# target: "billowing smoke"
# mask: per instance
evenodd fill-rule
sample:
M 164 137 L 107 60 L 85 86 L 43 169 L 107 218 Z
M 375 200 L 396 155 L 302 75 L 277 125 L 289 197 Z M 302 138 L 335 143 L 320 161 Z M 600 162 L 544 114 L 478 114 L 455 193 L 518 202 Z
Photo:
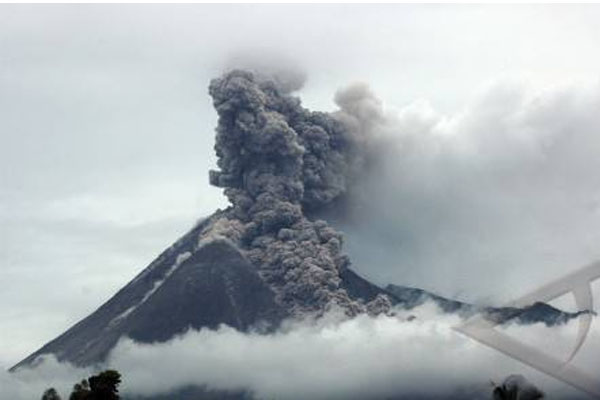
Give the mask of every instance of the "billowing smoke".
M 422 101 L 411 104 L 394 113 L 388 112 L 366 84 L 355 84 L 339 91 L 334 98 L 339 111 L 320 115 L 337 129 L 324 131 L 332 138 L 341 137 L 345 146 L 335 148 L 338 158 L 317 159 L 333 179 L 322 180 L 321 201 L 311 201 L 306 160 L 316 152 L 307 150 L 305 135 L 289 115 L 313 115 L 300 106 L 298 100 L 280 91 L 276 98 L 280 104 L 294 103 L 297 107 L 279 105 L 278 110 L 300 110 L 293 112 L 278 112 L 296 134 L 296 141 L 305 151 L 296 158 L 302 166 L 297 173 L 299 186 L 304 188 L 298 206 L 304 217 L 318 216 L 345 233 L 344 251 L 349 254 L 356 269 L 382 285 L 392 282 L 425 288 L 452 297 L 461 296 L 470 301 L 498 304 L 559 276 L 598 257 L 597 243 L 598 237 L 598 178 L 590 172 L 598 164 L 597 106 L 600 91 L 597 84 L 558 87 L 542 91 L 520 83 L 500 81 L 484 90 L 459 112 L 444 116 Z M 250 243 L 257 265 L 272 257 L 278 261 L 278 252 L 259 252 Z M 256 87 L 277 87 L 274 83 L 254 78 Z M 266 239 L 276 247 L 281 247 L 279 240 Z M 341 163 L 327 163 L 331 159 L 342 159 Z
M 369 168 L 361 171 L 367 175 L 352 184 L 352 196 L 345 201 L 345 217 L 327 221 L 345 233 L 345 248 L 357 269 L 379 284 L 395 283 L 429 289 L 439 294 L 487 304 L 498 304 L 520 295 L 600 257 L 598 244 L 600 228 L 599 198 L 600 178 L 594 171 L 598 169 L 600 85 L 593 81 L 578 85 L 571 84 L 539 89 L 530 83 L 504 79 L 486 86 L 468 103 L 452 114 L 443 114 L 424 101 L 416 101 L 393 112 L 379 103 L 365 87 L 354 87 L 337 96 L 344 123 L 367 136 Z
M 263 78 L 250 72 L 235 70 L 211 82 L 210 93 L 219 116 L 215 149 L 219 158 L 218 164 L 222 171 L 211 171 L 211 182 L 218 186 L 227 188 L 226 193 L 234 206 L 241 207 L 243 203 L 236 199 L 240 191 L 254 199 L 265 193 L 269 193 L 285 201 L 311 210 L 326 206 L 346 191 L 355 165 L 363 154 L 360 144 L 344 125 L 327 113 L 311 112 L 301 107 L 299 99 L 287 94 L 276 81 Z
M 230 224 L 238 229 L 228 237 L 236 239 L 276 293 L 278 300 L 293 312 L 324 312 L 333 307 L 342 307 L 349 316 L 365 311 L 382 312 L 389 310 L 390 302 L 386 297 L 378 297 L 372 304 L 364 305 L 352 300 L 340 285 L 339 272 L 348 265 L 349 260 L 342 252 L 342 235 L 322 220 L 310 220 L 304 212 L 316 212 L 330 205 L 346 193 L 353 178 L 360 169 L 364 158 L 364 143 L 357 134 L 361 126 L 350 127 L 328 114 L 308 111 L 301 106 L 299 99 L 288 94 L 288 87 L 277 80 L 265 78 L 247 71 L 235 70 L 211 82 L 209 91 L 219 116 L 215 148 L 218 158 L 219 171 L 210 171 L 210 183 L 223 188 L 232 205 L 226 214 Z M 351 94 L 340 96 L 342 103 L 352 109 L 356 109 Z
M 347 129 L 354 133 L 355 138 L 361 138 L 364 145 L 368 144 L 369 137 L 378 133 L 387 123 L 387 117 L 383 109 L 382 103 L 374 94 L 366 83 L 356 83 L 337 91 L 334 98 L 336 105 L 341 109 L 335 113 L 335 117 L 343 123 Z

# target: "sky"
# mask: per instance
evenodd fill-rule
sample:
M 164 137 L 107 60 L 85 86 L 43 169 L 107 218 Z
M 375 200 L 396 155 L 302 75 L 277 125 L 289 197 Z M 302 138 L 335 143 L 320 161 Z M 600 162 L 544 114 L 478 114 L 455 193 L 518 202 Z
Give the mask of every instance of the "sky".
M 599 6 L 587 6 L 311 5 L 0 5 L 0 283 L 0 367 L 9 367 L 100 306 L 199 219 L 227 204 L 219 189 L 208 185 L 208 169 L 214 167 L 213 141 L 216 116 L 207 92 L 209 80 L 232 66 L 280 64 L 302 70 L 308 79 L 298 94 L 307 108 L 335 111 L 334 95 L 339 88 L 357 81 L 366 82 L 380 100 L 384 116 L 376 133 L 390 143 L 381 154 L 382 169 L 360 187 L 369 197 L 358 204 L 362 211 L 341 226 L 347 233 L 346 247 L 357 271 L 380 284 L 394 283 L 422 287 L 447 296 L 478 302 L 502 302 L 599 258 L 600 186 L 598 153 L 600 44 Z

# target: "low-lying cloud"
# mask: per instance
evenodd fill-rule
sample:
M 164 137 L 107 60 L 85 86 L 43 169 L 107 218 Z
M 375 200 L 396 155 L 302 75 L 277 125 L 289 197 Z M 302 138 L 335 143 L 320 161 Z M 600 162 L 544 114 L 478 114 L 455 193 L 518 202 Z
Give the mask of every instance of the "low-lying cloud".
M 429 303 L 409 312 L 401 312 L 396 316 L 369 317 L 364 315 L 350 320 L 341 320 L 332 314 L 317 322 L 295 323 L 272 335 L 245 334 L 224 326 L 216 330 L 190 331 L 165 343 L 157 344 L 139 344 L 127 339 L 122 340 L 111 354 L 107 365 L 124 373 L 122 393 L 128 395 L 149 395 L 170 392 L 189 385 L 198 385 L 217 390 L 248 390 L 260 399 L 345 399 L 386 398 L 397 396 L 488 399 L 491 391 L 490 380 L 498 382 L 511 373 L 521 373 L 547 393 L 549 399 L 587 398 L 578 392 L 452 330 L 460 322 L 459 317 L 441 314 L 435 306 Z M 0 399 L 20 400 L 38 397 L 46 387 L 54 386 L 65 396 L 72 384 L 90 374 L 90 369 L 79 370 L 49 358 L 33 370 L 22 370 L 12 375 L 3 375 L 0 379 L 3 389 Z M 528 343 L 551 350 L 555 356 L 567 355 L 574 342 L 576 323 L 550 329 L 541 325 L 507 327 L 506 332 Z M 588 371 L 597 371 L 599 365 L 592 349 L 600 347 L 600 331 L 596 325 L 582 351 L 573 362 Z M 409 321 L 411 315 L 418 317 Z

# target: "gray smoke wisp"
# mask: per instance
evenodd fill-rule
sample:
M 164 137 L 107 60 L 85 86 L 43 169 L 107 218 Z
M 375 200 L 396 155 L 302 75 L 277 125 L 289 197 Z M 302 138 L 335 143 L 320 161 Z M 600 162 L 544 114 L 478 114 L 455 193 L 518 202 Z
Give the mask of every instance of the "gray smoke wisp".
M 247 71 L 234 70 L 211 82 L 209 91 L 219 116 L 215 148 L 218 158 L 219 171 L 210 171 L 210 183 L 223 189 L 232 206 L 226 211 L 227 224 L 232 228 L 226 236 L 236 241 L 259 270 L 262 277 L 274 290 L 279 301 L 294 314 L 306 312 L 323 312 L 335 307 L 341 307 L 349 316 L 368 311 L 375 313 L 384 312 L 390 309 L 390 300 L 382 296 L 367 305 L 352 300 L 340 285 L 340 272 L 349 265 L 348 257 L 342 253 L 342 235 L 322 220 L 311 220 L 306 213 L 318 211 L 329 206 L 345 194 L 364 161 L 364 142 L 357 133 L 363 121 L 353 120 L 354 124 L 342 123 L 350 114 L 342 110 L 338 119 L 329 114 L 309 111 L 302 107 L 299 99 L 288 93 L 288 86 Z M 340 102 L 349 108 L 356 107 L 351 96 L 340 96 Z

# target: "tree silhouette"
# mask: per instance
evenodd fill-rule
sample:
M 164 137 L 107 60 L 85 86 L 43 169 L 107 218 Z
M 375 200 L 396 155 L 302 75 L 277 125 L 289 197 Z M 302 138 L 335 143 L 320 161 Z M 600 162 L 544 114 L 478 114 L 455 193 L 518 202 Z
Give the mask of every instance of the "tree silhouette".
M 57 392 L 54 388 L 49 388 L 44 392 L 42 396 L 42 400 L 61 400 L 61 398 Z
M 74 385 L 73 390 L 69 398 L 69 400 L 85 400 L 89 399 L 90 394 L 90 390 L 88 381 L 85 379 L 81 381 L 81 382 Z
M 83 380 L 79 383 L 74 385 L 73 390 L 68 400 L 119 400 L 120 398 L 118 394 L 118 386 L 121 382 L 121 376 L 119 372 L 115 370 L 107 370 L 96 375 L 90 376 L 87 380 Z
M 90 377 L 88 380 L 92 396 L 91 397 L 92 400 L 117 400 L 120 398 L 118 394 L 118 386 L 121 382 L 121 374 L 115 370 L 106 370 L 98 375 Z

